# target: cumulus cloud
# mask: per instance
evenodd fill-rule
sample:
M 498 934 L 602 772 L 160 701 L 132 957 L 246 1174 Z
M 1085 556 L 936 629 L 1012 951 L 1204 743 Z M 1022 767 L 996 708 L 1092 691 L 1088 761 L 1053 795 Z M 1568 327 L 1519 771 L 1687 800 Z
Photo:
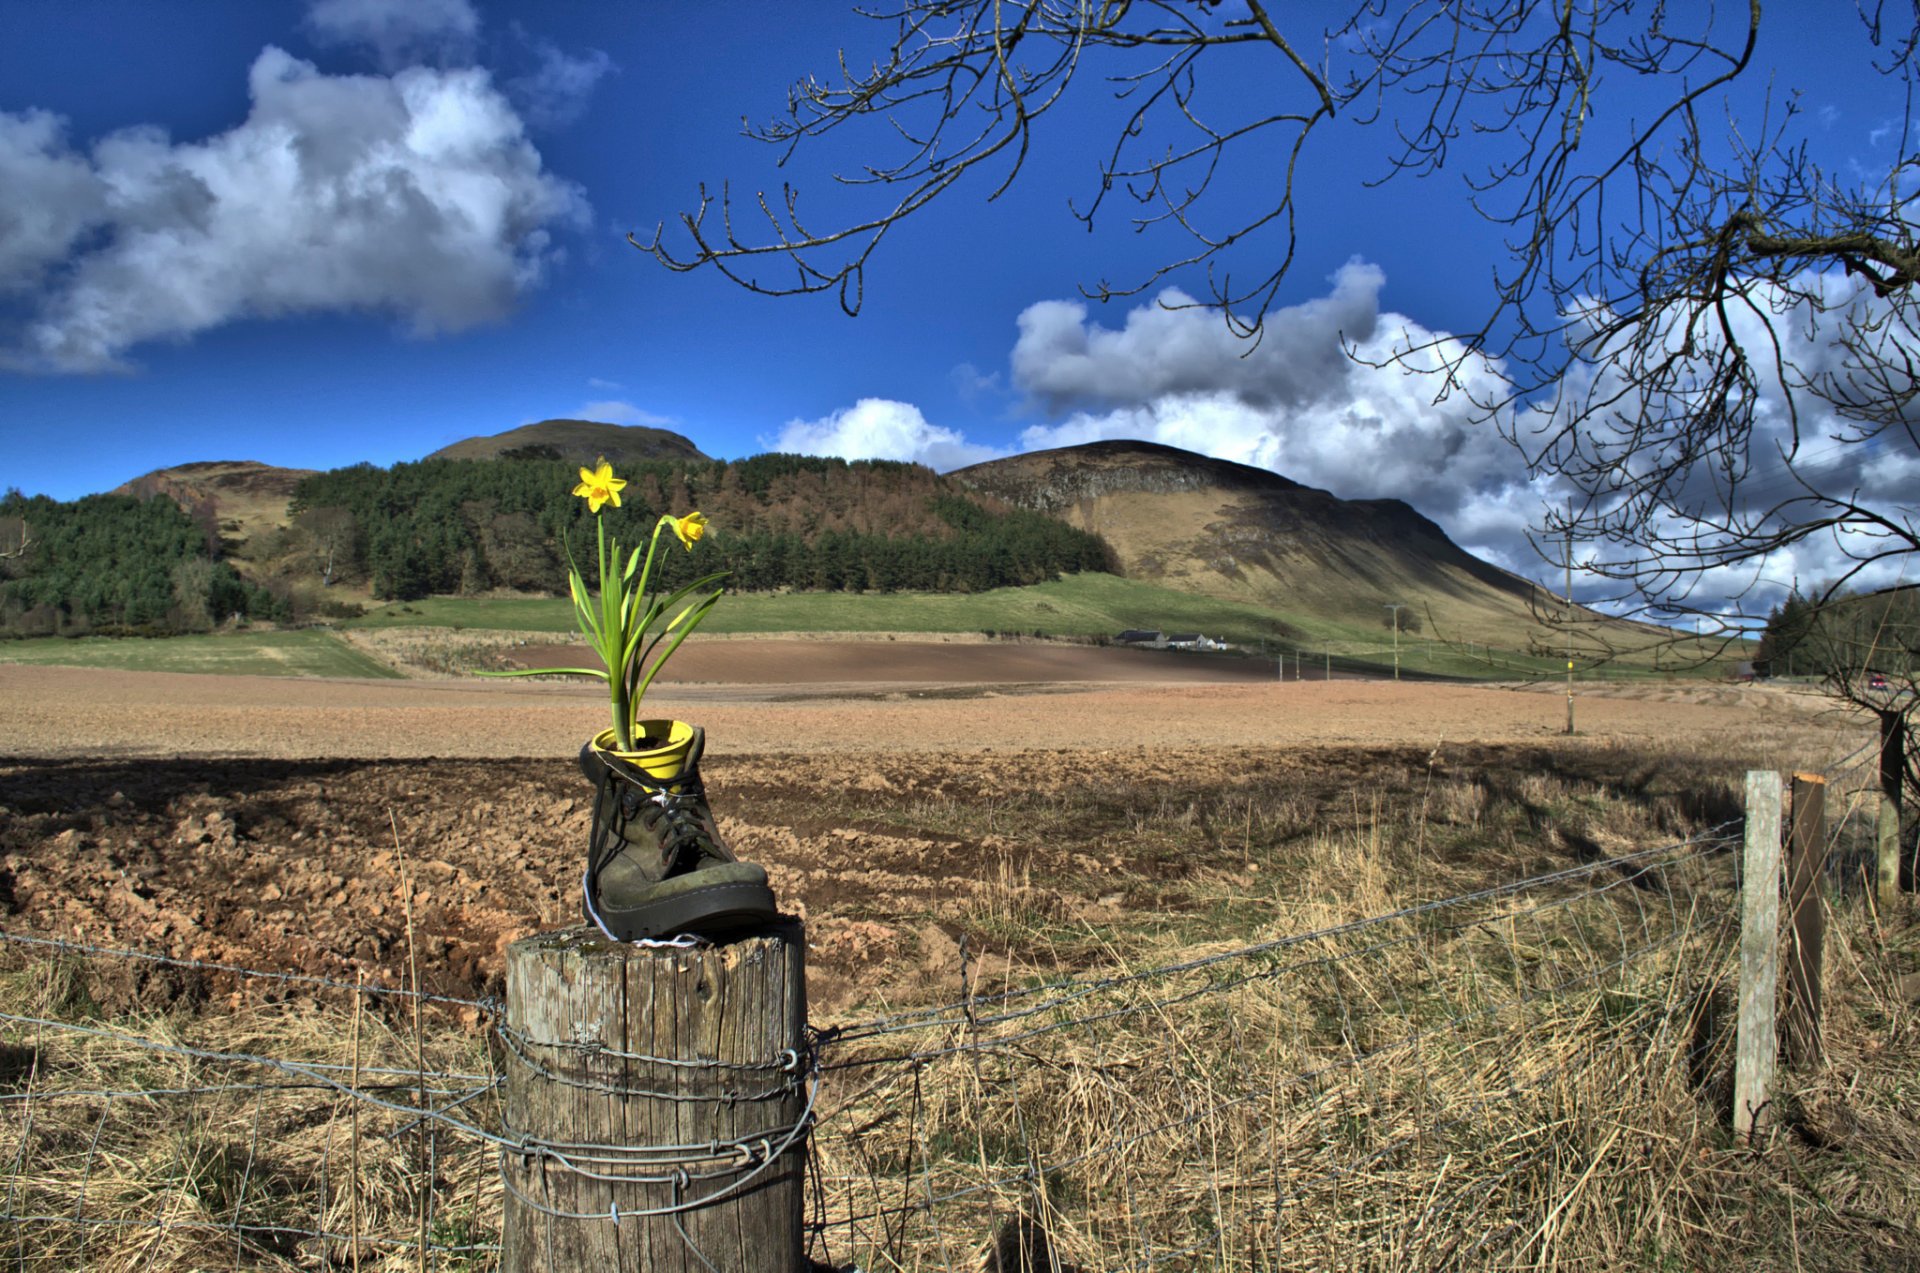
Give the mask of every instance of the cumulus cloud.
M 395 314 L 417 335 L 453 330 L 502 317 L 555 261 L 554 228 L 585 225 L 588 208 L 582 190 L 546 171 L 518 116 L 484 70 L 411 67 L 389 76 L 331 76 L 275 47 L 267 47 L 249 70 L 251 109 L 243 124 L 204 141 L 176 142 L 155 128 L 130 128 L 103 138 L 86 155 L 70 150 L 56 116 L 0 113 L 0 176 L 11 193 L 0 216 L 0 358 L 15 368 L 85 373 L 119 368 L 126 350 L 148 340 L 178 340 L 236 319 L 346 310 Z
M 97 225 L 107 192 L 100 177 L 85 159 L 70 152 L 65 144 L 63 120 L 49 112 L 32 110 L 17 115 L 0 112 L 0 187 L 9 192 L 0 205 L 0 295 L 29 291 L 37 287 L 48 270 L 66 257 L 76 243 Z
M 1725 471 L 1710 463 L 1698 463 L 1669 491 L 1672 504 L 1699 510 L 1708 529 L 1732 516 L 1750 527 L 1810 522 L 1846 504 L 1868 508 L 1912 537 L 1920 534 L 1920 447 L 1910 426 L 1914 416 L 1850 418 L 1834 409 L 1833 400 L 1886 404 L 1896 384 L 1882 380 L 1886 368 L 1910 367 L 1920 356 L 1920 332 L 1861 281 L 1837 273 L 1800 275 L 1788 289 L 1759 284 L 1728 315 L 1734 337 L 1748 350 L 1759 351 L 1752 432 L 1745 446 L 1749 466 L 1729 485 Z M 1756 560 L 1708 574 L 1695 590 L 1697 596 L 1730 596 L 1752 586 L 1755 603 L 1763 606 L 1797 584 L 1806 589 L 1850 574 L 1852 586 L 1868 588 L 1915 582 L 1898 553 L 1878 560 L 1891 544 L 1885 527 L 1853 525 L 1834 528 Z M 1651 400 L 1611 362 L 1576 364 L 1562 379 L 1551 420 L 1595 401 L 1610 407 L 1580 419 L 1582 441 L 1590 453 L 1616 455 L 1624 473 L 1653 473 L 1661 455 L 1637 448 L 1622 421 L 1645 411 L 1655 418 L 1686 412 L 1687 402 Z M 1714 323 L 1690 333 L 1699 358 L 1711 356 L 1722 337 Z M 1666 514 L 1653 527 L 1680 541 L 1701 525 Z M 1680 359 L 1689 334 L 1677 329 L 1661 331 L 1660 347 Z M 1766 520 L 1784 504 L 1784 522 Z M 1589 318 L 1596 324 L 1610 316 L 1597 309 Z
M 1394 351 L 1444 340 L 1446 336 L 1378 305 L 1385 275 L 1376 267 L 1356 260 L 1334 274 L 1327 294 L 1270 313 L 1262 342 L 1253 349 L 1227 329 L 1217 310 L 1197 306 L 1176 290 L 1131 311 L 1117 331 L 1091 322 L 1084 304 L 1042 301 L 1021 313 L 1012 361 L 1016 385 L 1062 419 L 1025 430 L 1022 448 L 1039 449 L 1106 439 L 1139 438 L 1259 467 L 1346 498 L 1401 498 L 1444 526 L 1470 550 L 1515 570 L 1536 571 L 1539 561 L 1525 539 L 1525 524 L 1537 520 L 1542 490 L 1528 481 L 1523 458 L 1490 427 L 1475 423 L 1464 394 L 1437 401 L 1439 379 L 1389 364 Z M 1496 365 L 1469 358 L 1461 374 L 1475 391 L 1492 394 L 1505 384 Z
M 1285 407 L 1338 395 L 1352 375 L 1340 341 L 1371 342 L 1380 321 L 1377 296 L 1386 279 L 1377 266 L 1354 260 L 1334 274 L 1330 294 L 1268 314 L 1265 337 L 1254 353 L 1227 329 L 1219 314 L 1176 289 L 1164 290 L 1154 303 L 1133 309 L 1117 332 L 1089 322 L 1084 303 L 1046 300 L 1028 307 L 1020 316 L 1012 363 L 1016 384 L 1051 407 L 1083 402 L 1135 405 L 1169 395 L 1221 392 L 1255 407 Z
M 603 422 L 664 428 L 678 424 L 677 419 L 648 412 L 627 401 L 610 399 L 585 402 L 572 413 L 572 418 Z M 605 382 L 590 382 L 600 386 Z
M 381 67 L 391 71 L 420 60 L 441 63 L 467 60 L 479 36 L 479 17 L 468 0 L 312 0 L 305 25 L 322 45 L 362 47 L 372 52 Z
M 761 445 L 780 452 L 835 456 L 850 459 L 884 459 L 915 462 L 943 471 L 1007 455 L 1006 451 L 970 443 L 957 431 L 928 422 L 914 404 L 870 397 L 818 420 L 790 420 L 775 438 L 760 438 Z
M 1498 364 L 1465 352 L 1450 336 L 1380 307 L 1381 271 L 1356 261 L 1334 275 L 1327 295 L 1268 314 L 1263 342 L 1250 352 L 1217 314 L 1172 291 L 1129 313 L 1118 330 L 1093 323 L 1081 303 L 1046 300 L 1023 311 L 1012 359 L 1016 385 L 1055 418 L 1020 435 L 1025 450 L 1120 438 L 1147 439 L 1267 469 L 1346 498 L 1401 498 L 1433 519 L 1466 549 L 1523 574 L 1540 575 L 1546 565 L 1527 535 L 1569 491 L 1563 480 L 1529 475 L 1525 456 L 1472 408 L 1469 400 L 1501 398 L 1510 388 Z M 1864 442 L 1857 427 L 1776 376 L 1762 382 L 1750 455 L 1753 467 L 1730 498 L 1751 512 L 1804 491 L 1803 482 L 1831 495 L 1851 496 L 1913 525 L 1920 456 L 1910 433 L 1895 428 Z M 1858 352 L 1838 340 L 1839 315 L 1851 315 L 1856 340 L 1880 340 L 1896 366 L 1920 344 L 1859 281 L 1835 275 L 1798 281 L 1823 295 L 1825 315 L 1765 294 L 1736 313 L 1737 335 L 1750 349 L 1773 349 L 1799 379 L 1860 379 Z M 1711 607 L 1752 587 L 1749 604 L 1763 606 L 1793 584 L 1833 578 L 1886 543 L 1848 532 L 1808 540 L 1763 560 L 1712 572 L 1698 580 L 1693 599 Z M 1627 409 L 1634 394 L 1590 364 L 1579 364 L 1562 380 L 1561 404 L 1597 399 Z M 1465 392 L 1439 397 L 1440 379 L 1394 362 L 1394 353 L 1419 349 L 1427 366 L 1457 358 Z M 1723 507 L 1729 493 L 1714 488 L 1711 466 L 1701 466 L 1687 491 L 1705 511 Z M 1898 563 L 1888 562 L 1859 575 L 1860 587 L 1902 582 Z M 1794 445 L 1788 392 L 1797 391 L 1800 449 L 1790 472 L 1783 458 Z M 1604 413 L 1580 425 L 1589 447 L 1606 436 Z

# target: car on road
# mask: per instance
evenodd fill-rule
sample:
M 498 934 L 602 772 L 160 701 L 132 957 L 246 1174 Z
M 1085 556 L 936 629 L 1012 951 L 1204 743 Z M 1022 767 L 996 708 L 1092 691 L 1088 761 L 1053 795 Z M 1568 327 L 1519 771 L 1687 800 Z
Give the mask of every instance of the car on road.
M 1888 688 L 1888 682 L 1885 676 L 1880 674 L 1874 674 L 1869 677 L 1868 686 L 1869 690 L 1883 691 Z

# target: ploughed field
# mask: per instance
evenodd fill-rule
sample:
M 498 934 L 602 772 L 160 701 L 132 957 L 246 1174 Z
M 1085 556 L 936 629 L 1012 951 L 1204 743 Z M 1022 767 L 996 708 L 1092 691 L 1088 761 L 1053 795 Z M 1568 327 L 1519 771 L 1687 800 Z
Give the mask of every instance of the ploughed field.
M 1583 692 L 1576 738 L 1564 739 L 1565 705 L 1558 691 L 1359 681 L 1023 681 L 1024 662 L 995 669 L 990 645 L 948 681 L 860 679 L 885 660 L 823 645 L 810 680 L 669 685 L 651 702 L 710 730 L 705 775 L 724 833 L 740 855 L 767 865 L 784 908 L 808 920 L 811 998 L 820 1012 L 957 991 L 964 955 L 1069 965 L 1129 940 L 1227 939 L 1263 897 L 1341 882 L 1298 875 L 1339 839 L 1418 835 L 1415 873 L 1395 893 L 1434 896 L 1680 835 L 1726 817 L 1743 766 L 1819 767 L 1867 740 L 1866 723 L 1827 712 L 1819 700 L 1761 688 L 1644 685 Z M 606 710 L 596 687 L 524 682 L 320 681 L 0 666 L 0 904 L 7 929 L 257 968 L 404 983 L 409 936 L 427 987 L 463 995 L 497 992 L 508 941 L 574 921 L 592 798 L 572 755 Z M 169 991 L 218 997 L 232 990 L 215 975 Z M 169 993 L 158 984 L 124 986 L 125 995 Z

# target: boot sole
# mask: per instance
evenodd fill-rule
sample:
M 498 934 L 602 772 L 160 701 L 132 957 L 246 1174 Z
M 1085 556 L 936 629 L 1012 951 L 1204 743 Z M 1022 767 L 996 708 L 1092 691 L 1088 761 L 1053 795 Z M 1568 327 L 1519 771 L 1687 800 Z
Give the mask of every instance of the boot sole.
M 710 936 L 768 924 L 778 918 L 772 889 L 764 882 L 735 881 L 685 890 L 672 897 L 625 908 L 590 905 L 586 896 L 582 900 L 583 917 L 617 941 L 656 940 L 687 934 Z

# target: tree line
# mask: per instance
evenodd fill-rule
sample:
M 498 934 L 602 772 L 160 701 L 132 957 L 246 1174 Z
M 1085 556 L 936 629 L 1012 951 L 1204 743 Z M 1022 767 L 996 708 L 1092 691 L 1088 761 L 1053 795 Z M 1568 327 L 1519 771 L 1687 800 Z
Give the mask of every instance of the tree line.
M 124 495 L 94 495 L 68 502 L 10 491 L 0 501 L 0 533 L 20 551 L 0 555 L 0 635 L 23 636 L 102 634 L 154 635 L 208 630 L 235 617 L 277 619 L 285 616 L 284 601 L 236 573 L 229 563 L 216 560 L 217 540 L 207 528 L 167 498 L 142 499 Z
M 1818 590 L 1812 598 L 1797 592 L 1772 609 L 1753 661 L 1757 675 L 1813 677 L 1846 688 L 1878 678 L 1911 684 L 1920 668 L 1920 588 L 1908 586 L 1863 593 L 1834 589 Z
M 710 520 L 710 531 L 694 548 L 688 571 L 726 571 L 733 590 L 970 591 L 1043 582 L 1063 573 L 1111 568 L 1104 541 L 1047 516 L 971 497 L 924 466 L 769 453 L 737 461 L 651 461 L 621 466 L 622 507 L 604 512 L 610 534 L 631 545 L 646 536 L 660 514 L 702 510 Z M 585 503 L 571 494 L 578 466 L 535 451 L 497 460 L 427 460 L 384 469 L 363 465 L 314 475 L 297 487 L 292 511 L 316 564 L 331 577 L 366 582 L 377 599 L 412 599 L 435 594 L 473 594 L 499 588 L 564 593 L 568 553 L 590 554 L 597 533 Z

